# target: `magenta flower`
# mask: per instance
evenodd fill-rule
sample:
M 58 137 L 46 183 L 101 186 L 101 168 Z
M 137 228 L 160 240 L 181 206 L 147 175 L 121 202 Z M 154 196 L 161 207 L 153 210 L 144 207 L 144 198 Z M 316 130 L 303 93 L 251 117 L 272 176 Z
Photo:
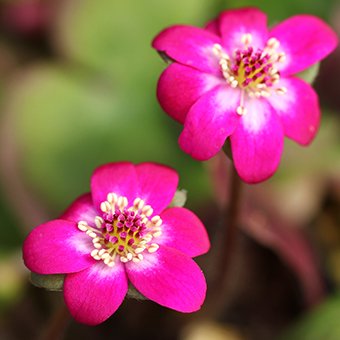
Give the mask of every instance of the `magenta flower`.
M 244 8 L 222 12 L 219 17 L 208 24 L 205 29 L 181 25 L 173 26 L 162 31 L 153 41 L 153 47 L 173 61 L 162 74 L 159 80 L 157 94 L 161 106 L 172 117 L 185 125 L 179 139 L 180 147 L 194 158 L 200 160 L 206 160 L 216 155 L 229 136 L 235 168 L 242 179 L 247 182 L 254 183 L 267 179 L 275 172 L 279 164 L 283 148 L 284 135 L 303 145 L 310 144 L 319 127 L 320 113 L 317 95 L 307 83 L 293 75 L 316 63 L 329 54 L 337 46 L 337 36 L 321 19 L 308 15 L 299 15 L 290 18 L 268 30 L 266 14 L 255 8 Z
M 151 163 L 143 163 L 136 166 L 127 162 L 107 164 L 96 169 L 91 179 L 91 192 L 78 198 L 59 219 L 50 221 L 35 228 L 26 238 L 23 248 L 23 255 L 26 266 L 32 271 L 41 274 L 66 274 L 63 288 L 65 302 L 74 318 L 81 323 L 95 325 L 104 321 L 113 314 L 122 302 L 128 290 L 128 280 L 145 297 L 169 308 L 182 312 L 192 312 L 198 310 L 204 301 L 206 290 L 206 283 L 202 272 L 198 266 L 191 258 L 207 252 L 210 246 L 206 230 L 196 215 L 184 208 L 179 207 L 167 208 L 173 198 L 178 182 L 178 177 L 175 171 L 164 166 Z

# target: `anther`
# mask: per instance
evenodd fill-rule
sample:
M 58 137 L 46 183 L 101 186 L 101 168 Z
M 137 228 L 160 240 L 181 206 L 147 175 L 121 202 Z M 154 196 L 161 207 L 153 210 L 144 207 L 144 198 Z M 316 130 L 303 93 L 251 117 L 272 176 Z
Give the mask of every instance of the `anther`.
M 275 38 L 270 38 L 267 42 L 267 44 L 266 44 L 268 48 L 272 49 L 276 49 L 280 46 L 280 42 Z
M 107 201 L 114 204 L 115 203 L 116 203 L 118 198 L 116 194 L 114 193 L 109 193 L 107 196 Z
M 278 88 L 275 90 L 278 95 L 285 95 L 283 94 L 287 93 L 287 89 L 284 87 L 280 87 L 282 88 Z
M 243 34 L 241 38 L 241 42 L 246 46 L 250 45 L 252 41 L 252 35 L 249 33 L 245 33 L 247 34 Z
M 88 228 L 87 222 L 83 221 L 79 221 L 77 227 L 78 225 L 78 229 L 84 232 L 85 232 L 89 229 Z
M 153 253 L 157 251 L 159 249 L 159 245 L 154 243 L 152 244 L 148 247 L 148 251 L 149 253 Z
M 242 106 L 238 106 L 236 112 L 238 113 L 236 114 L 243 115 L 247 112 L 246 108 Z
M 104 223 L 104 221 L 101 217 L 97 216 L 95 218 L 95 224 L 97 228 L 101 228 L 103 223 Z
M 125 257 L 121 256 L 120 259 L 121 262 L 126 263 L 128 262 L 128 259 Z

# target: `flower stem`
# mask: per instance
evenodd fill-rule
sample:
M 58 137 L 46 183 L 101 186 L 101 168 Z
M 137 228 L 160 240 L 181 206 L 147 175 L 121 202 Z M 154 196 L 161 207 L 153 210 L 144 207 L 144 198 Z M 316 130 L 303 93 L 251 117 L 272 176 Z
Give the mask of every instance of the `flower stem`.
M 213 306 L 213 313 L 216 315 L 220 315 L 228 297 L 229 293 L 229 285 L 230 277 L 238 239 L 238 230 L 239 216 L 241 201 L 242 182 L 233 165 L 231 168 L 230 181 L 227 190 L 230 191 L 230 197 L 228 206 L 224 207 L 222 214 L 222 221 L 218 239 L 218 250 L 215 256 L 216 266 L 216 273 L 214 281 L 214 290 L 213 294 L 216 295 L 212 298 Z
M 47 324 L 45 329 L 43 331 L 39 338 L 39 340 L 59 340 L 63 339 L 63 336 L 66 328 L 70 320 L 70 315 L 65 305 L 62 303 L 54 312 Z

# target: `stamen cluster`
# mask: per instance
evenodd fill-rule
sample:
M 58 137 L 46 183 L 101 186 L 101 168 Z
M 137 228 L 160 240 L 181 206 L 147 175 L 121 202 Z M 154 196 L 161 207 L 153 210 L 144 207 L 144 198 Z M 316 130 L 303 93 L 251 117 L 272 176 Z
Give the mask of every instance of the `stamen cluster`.
M 159 246 L 152 240 L 162 235 L 161 230 L 162 220 L 157 214 L 151 218 L 153 211 L 152 207 L 139 198 L 135 199 L 132 206 L 128 207 L 129 203 L 127 198 L 123 196 L 118 196 L 114 193 L 109 193 L 106 201 L 101 203 L 100 208 L 102 212 L 102 216 L 95 216 L 94 223 L 96 228 L 89 226 L 86 221 L 78 221 L 78 228 L 91 237 L 94 248 L 90 255 L 96 260 L 101 260 L 110 267 L 114 266 L 117 256 L 123 264 L 130 261 L 137 262 L 143 260 L 143 252 L 146 251 L 152 253 L 158 250 Z
M 241 95 L 240 104 L 237 109 L 237 113 L 241 115 L 246 114 L 246 109 L 244 105 L 245 93 L 252 98 L 269 97 L 273 91 L 281 95 L 287 92 L 287 88 L 275 86 L 279 83 L 280 78 L 280 74 L 278 70 L 275 66 L 276 63 L 280 63 L 285 61 L 286 57 L 283 52 L 276 52 L 280 45 L 279 41 L 275 38 L 270 38 L 267 43 L 264 49 L 257 49 L 256 52 L 251 45 L 252 39 L 252 35 L 248 33 L 242 36 L 241 41 L 243 48 L 235 50 L 232 56 L 224 52 L 222 46 L 218 44 L 214 45 L 213 50 L 214 54 L 218 57 L 221 70 L 223 76 L 231 87 L 236 88 L 238 87 L 242 90 Z

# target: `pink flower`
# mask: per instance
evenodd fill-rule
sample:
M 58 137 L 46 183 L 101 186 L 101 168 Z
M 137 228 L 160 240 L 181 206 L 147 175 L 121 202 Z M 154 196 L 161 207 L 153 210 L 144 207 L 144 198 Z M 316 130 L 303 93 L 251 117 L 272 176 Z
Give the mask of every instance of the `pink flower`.
M 26 238 L 23 248 L 23 257 L 26 265 L 31 271 L 41 274 L 66 274 L 63 290 L 65 302 L 74 318 L 79 322 L 91 325 L 95 325 L 104 321 L 113 314 L 122 302 L 128 290 L 128 280 L 145 297 L 167 307 L 183 312 L 192 312 L 198 310 L 204 301 L 206 290 L 206 283 L 202 271 L 191 258 L 207 252 L 210 246 L 206 230 L 196 215 L 187 209 L 178 207 L 168 208 L 176 190 L 179 178 L 175 171 L 164 166 L 151 163 L 143 163 L 136 166 L 127 162 L 106 164 L 96 169 L 91 179 L 91 192 L 78 198 L 59 219 L 50 221 L 35 228 Z
M 243 180 L 250 183 L 262 181 L 273 175 L 279 164 L 283 148 L 284 135 L 303 145 L 310 144 L 319 127 L 320 113 L 317 95 L 307 83 L 293 75 L 316 63 L 329 54 L 337 46 L 337 36 L 321 19 L 308 15 L 298 15 L 290 18 L 268 30 L 266 14 L 255 8 L 243 8 L 222 12 L 217 19 L 210 22 L 205 29 L 181 25 L 173 26 L 162 31 L 153 41 L 153 47 L 173 61 L 162 74 L 158 84 L 157 95 L 162 107 L 172 117 L 185 125 L 179 139 L 180 147 L 194 158 L 200 160 L 206 160 L 216 155 L 229 136 L 234 163 L 237 171 Z

